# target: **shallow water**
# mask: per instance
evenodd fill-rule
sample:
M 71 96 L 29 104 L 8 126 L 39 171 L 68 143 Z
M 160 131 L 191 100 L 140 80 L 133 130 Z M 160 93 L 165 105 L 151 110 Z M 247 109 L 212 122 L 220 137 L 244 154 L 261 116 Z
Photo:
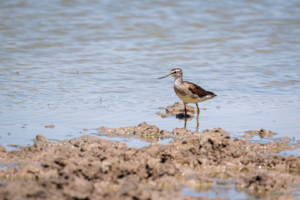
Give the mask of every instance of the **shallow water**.
M 95 1 L 88 4 L 84 1 L 47 1 L 0 1 L 0 44 L 0 91 L 1 95 L 0 110 L 1 144 L 7 145 L 13 143 L 20 145 L 29 144 L 37 133 L 53 139 L 63 139 L 71 135 L 76 138 L 83 130 L 103 126 L 118 127 L 138 124 L 144 121 L 168 130 L 184 126 L 184 122 L 174 118 L 162 119 L 154 113 L 159 111 L 158 107 L 170 105 L 179 100 L 173 90 L 173 78 L 156 80 L 167 73 L 174 67 L 183 68 L 184 78 L 216 93 L 218 97 L 200 104 L 200 108 L 207 108 L 201 111 L 199 130 L 218 127 L 237 134 L 246 130 L 263 128 L 275 131 L 281 136 L 300 138 L 300 97 L 299 93 L 300 83 L 300 5 L 298 1 L 278 2 L 269 1 L 259 2 L 253 1 L 193 2 L 171 1 L 135 1 L 114 3 L 107 1 Z M 196 120 L 188 121 L 187 128 L 195 130 Z M 45 129 L 44 125 L 55 124 L 55 129 Z
M 247 197 L 248 196 L 244 193 L 237 193 L 233 185 L 227 186 L 220 186 L 218 185 L 206 191 L 195 191 L 188 188 L 184 188 L 181 193 L 183 195 L 189 195 L 193 196 L 200 197 L 206 196 L 210 198 L 215 198 L 219 197 L 226 198 L 233 200 L 247 200 L 254 199 L 253 196 Z
M 232 200 L 251 200 L 255 199 L 258 200 L 267 199 L 262 195 L 258 195 L 256 196 L 250 193 L 246 190 L 241 190 L 237 192 L 234 185 L 232 184 L 230 185 L 219 185 L 213 186 L 210 190 L 204 191 L 198 191 L 192 190 L 188 188 L 184 188 L 181 193 L 183 195 L 189 195 L 198 197 L 202 197 L 205 196 L 211 198 L 215 198 L 219 197 L 226 198 Z M 300 196 L 296 191 L 290 192 L 295 195 L 295 197 L 299 199 L 300 197 Z M 272 196 L 276 197 L 276 194 Z
M 84 134 L 96 134 L 95 129 L 101 126 L 116 127 L 136 125 L 144 121 L 170 131 L 175 128 L 184 126 L 184 121 L 171 117 L 164 119 L 155 114 L 160 106 L 168 106 L 179 100 L 173 90 L 173 78 L 157 80 L 157 78 L 167 74 L 172 68 L 178 67 L 183 70 L 185 80 L 201 85 L 205 89 L 215 92 L 218 96 L 211 100 L 199 104 L 201 109 L 199 130 L 221 127 L 236 136 L 242 135 L 245 130 L 263 128 L 277 132 L 277 137 L 288 136 L 300 140 L 300 4 L 298 0 L 282 1 L 231 1 L 121 1 L 117 3 L 110 1 L 57 0 L 53 1 L 23 1 L 13 0 L 0 2 L 0 144 L 10 150 L 15 149 L 7 144 L 28 145 L 33 143 L 32 139 L 38 134 L 57 140 L 74 138 Z M 150 143 L 133 139 L 116 138 L 112 140 L 127 142 L 129 146 L 141 147 Z M 187 129 L 196 130 L 196 122 L 195 118 L 187 122 Z M 283 155 L 296 154 L 296 152 L 284 152 Z M 44 128 L 52 123 L 55 128 Z

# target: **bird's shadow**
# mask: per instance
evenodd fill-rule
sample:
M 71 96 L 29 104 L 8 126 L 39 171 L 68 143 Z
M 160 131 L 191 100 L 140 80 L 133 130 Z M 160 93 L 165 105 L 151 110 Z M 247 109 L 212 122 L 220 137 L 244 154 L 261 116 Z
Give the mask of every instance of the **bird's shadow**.
M 176 115 L 176 118 L 182 120 L 186 121 L 184 123 L 184 128 L 186 128 L 187 122 L 188 121 L 193 120 L 191 119 L 195 118 L 187 114 L 186 116 L 184 113 L 180 113 Z M 196 130 L 197 132 L 199 128 L 199 115 L 197 115 L 196 119 L 197 123 Z
M 191 118 L 191 116 L 187 114 L 187 115 L 186 117 L 184 113 L 180 113 L 176 115 L 176 118 L 179 119 L 185 119 L 185 117 L 190 118 Z

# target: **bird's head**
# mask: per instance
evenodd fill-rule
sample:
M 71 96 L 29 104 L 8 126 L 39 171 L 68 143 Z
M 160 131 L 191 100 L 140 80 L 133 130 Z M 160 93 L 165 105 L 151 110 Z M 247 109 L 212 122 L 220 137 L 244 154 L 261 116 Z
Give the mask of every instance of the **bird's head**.
M 179 68 L 175 68 L 171 70 L 168 75 L 158 78 L 159 79 L 165 78 L 169 76 L 171 76 L 176 79 L 182 77 L 182 73 L 183 74 L 181 69 Z

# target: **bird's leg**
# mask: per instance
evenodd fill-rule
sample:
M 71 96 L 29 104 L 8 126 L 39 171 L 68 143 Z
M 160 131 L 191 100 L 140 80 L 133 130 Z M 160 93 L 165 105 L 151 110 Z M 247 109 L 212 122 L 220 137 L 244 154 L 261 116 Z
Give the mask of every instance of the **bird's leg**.
M 186 107 L 186 103 L 184 103 L 185 117 L 185 121 L 184 128 L 186 128 L 187 118 L 187 112 Z
M 196 129 L 198 132 L 199 124 L 199 118 L 200 110 L 197 103 L 196 102 L 197 110 L 197 116 L 196 121 L 197 119 L 197 125 Z
M 200 111 L 200 110 L 197 103 L 196 102 L 197 110 L 197 117 L 199 115 Z
M 196 131 L 198 131 L 199 126 L 199 122 L 198 115 L 196 119 L 197 121 Z

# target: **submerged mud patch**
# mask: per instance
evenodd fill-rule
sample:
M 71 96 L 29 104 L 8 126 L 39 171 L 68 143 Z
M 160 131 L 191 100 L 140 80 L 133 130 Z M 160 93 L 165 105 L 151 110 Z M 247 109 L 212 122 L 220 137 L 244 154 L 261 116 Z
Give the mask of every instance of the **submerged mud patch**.
M 203 197 L 181 196 L 181 190 L 186 187 L 201 191 L 209 190 L 217 184 L 216 179 L 224 180 L 229 179 L 236 180 L 236 190 L 245 190 L 254 196 L 258 194 L 276 196 L 291 193 L 291 184 L 300 184 L 300 158 L 291 156 L 287 157 L 275 155 L 267 155 L 260 152 L 255 148 L 245 148 L 251 146 L 255 147 L 260 144 L 253 144 L 248 141 L 231 139 L 228 132 L 220 128 L 195 133 L 185 129 L 174 129 L 172 133 L 161 130 L 157 127 L 143 123 L 137 126 L 114 129 L 102 127 L 98 130 L 112 133 L 144 135 L 150 136 L 171 134 L 174 138 L 169 145 L 152 144 L 146 147 L 139 149 L 128 147 L 123 142 L 113 142 L 93 136 L 84 136 L 70 140 L 49 143 L 46 137 L 37 136 L 33 146 L 23 147 L 19 150 L 7 151 L 0 145 L 0 163 L 28 163 L 19 165 L 19 167 L 10 166 L 0 172 L 1 185 L 0 190 L 0 199 L 93 199 L 208 199 Z
M 262 128 L 263 129 L 255 130 L 250 130 L 246 131 L 246 133 L 241 137 L 247 138 L 251 138 L 255 136 L 259 136 L 261 138 L 270 137 L 270 138 L 276 135 L 276 132 L 270 131 L 271 130 L 266 130 Z

